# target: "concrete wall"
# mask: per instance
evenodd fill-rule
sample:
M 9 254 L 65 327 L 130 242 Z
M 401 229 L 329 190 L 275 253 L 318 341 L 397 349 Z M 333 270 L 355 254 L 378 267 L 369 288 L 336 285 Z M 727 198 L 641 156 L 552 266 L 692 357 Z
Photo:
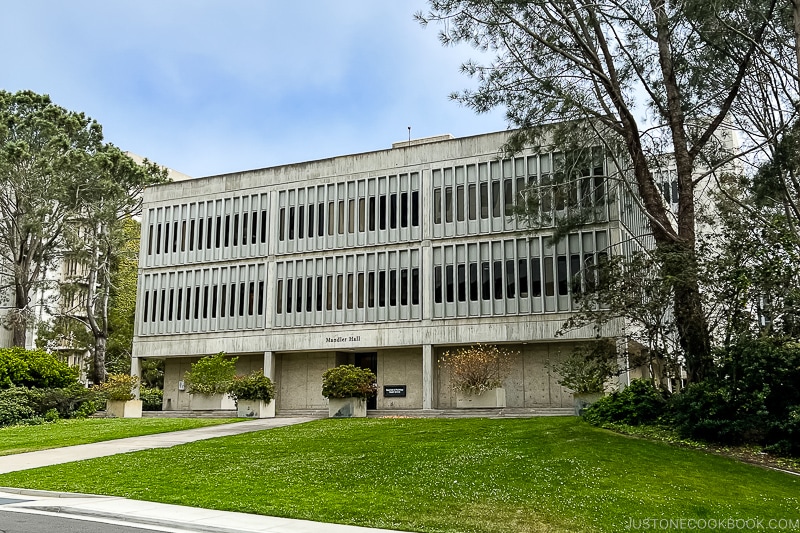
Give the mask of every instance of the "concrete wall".
M 377 409 L 422 409 L 422 348 L 414 349 L 388 350 L 378 350 L 377 378 L 378 388 Z M 383 397 L 383 385 L 406 385 L 406 398 Z
M 529 344 L 520 345 L 502 345 L 505 350 L 519 352 L 512 357 L 511 370 L 503 385 L 506 390 L 506 407 L 529 408 L 556 407 L 572 407 L 572 399 L 571 392 L 557 384 L 557 377 L 549 366 L 569 356 L 576 345 L 570 343 Z M 438 364 L 439 359 L 449 349 L 443 347 L 435 349 L 437 364 L 436 384 L 438 405 L 433 408 L 446 409 L 456 408 L 456 394 L 452 389 L 449 372 Z
M 327 401 L 322 395 L 322 374 L 329 368 L 336 366 L 336 352 L 313 352 L 307 353 L 282 354 L 277 358 L 276 373 L 277 409 L 327 409 Z

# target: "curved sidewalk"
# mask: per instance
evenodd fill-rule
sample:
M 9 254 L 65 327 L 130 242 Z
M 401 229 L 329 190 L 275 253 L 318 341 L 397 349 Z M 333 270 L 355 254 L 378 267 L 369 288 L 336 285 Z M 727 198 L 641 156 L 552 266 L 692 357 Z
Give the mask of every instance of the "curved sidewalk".
M 13 512 L 35 514 L 57 514 L 61 517 L 72 517 L 100 522 L 147 526 L 156 531 L 174 531 L 236 533 L 393 533 L 387 530 L 301 520 L 173 505 L 117 497 L 54 492 L 0 487 L 0 509 Z M 87 444 L 0 457 L 0 473 L 10 472 L 154 448 L 166 448 L 194 441 L 258 431 L 306 422 L 312 418 L 274 418 L 256 420 Z

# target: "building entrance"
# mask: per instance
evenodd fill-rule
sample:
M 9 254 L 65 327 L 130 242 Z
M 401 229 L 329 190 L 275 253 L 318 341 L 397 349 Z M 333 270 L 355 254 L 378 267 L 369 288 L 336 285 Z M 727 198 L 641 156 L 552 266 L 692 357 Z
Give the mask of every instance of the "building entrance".
M 364 353 L 355 353 L 355 366 L 371 370 L 375 374 L 377 375 L 377 352 L 368 352 Z M 373 396 L 367 399 L 367 408 L 368 410 L 377 408 L 377 396 Z

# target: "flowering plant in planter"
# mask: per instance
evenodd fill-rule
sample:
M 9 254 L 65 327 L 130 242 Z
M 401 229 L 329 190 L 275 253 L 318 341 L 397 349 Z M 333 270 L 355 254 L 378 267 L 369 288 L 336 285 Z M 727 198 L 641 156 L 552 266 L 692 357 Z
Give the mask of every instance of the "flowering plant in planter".
M 103 383 L 94 387 L 94 390 L 100 393 L 106 400 L 117 401 L 128 401 L 134 399 L 133 389 L 139 384 L 139 379 L 135 376 L 127 374 L 108 374 L 107 380 Z
M 445 352 L 439 359 L 439 366 L 449 371 L 453 391 L 469 394 L 478 394 L 501 387 L 504 380 L 510 373 L 511 357 L 518 353 L 499 348 L 493 345 L 476 344 L 472 346 Z
M 234 377 L 230 384 L 229 393 L 232 398 L 236 401 L 243 400 L 259 400 L 269 403 L 275 396 L 274 385 L 269 377 L 265 376 L 262 370 L 257 370 L 247 375 Z
M 190 370 L 185 373 L 184 378 L 189 393 L 210 396 L 228 393 L 236 371 L 235 366 L 238 358 L 227 358 L 223 351 L 215 355 L 204 357 L 191 365 Z
M 356 398 L 368 398 L 375 395 L 377 392 L 376 376 L 371 370 L 357 367 L 353 365 L 341 365 L 327 370 L 323 375 L 323 382 L 322 395 L 329 399 Z

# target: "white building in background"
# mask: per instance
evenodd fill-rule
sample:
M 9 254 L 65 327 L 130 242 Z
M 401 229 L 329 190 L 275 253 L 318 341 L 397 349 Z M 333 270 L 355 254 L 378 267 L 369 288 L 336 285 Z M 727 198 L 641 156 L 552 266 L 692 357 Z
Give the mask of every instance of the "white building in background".
M 547 188 L 540 207 L 554 215 L 574 201 L 592 210 L 594 218 L 562 240 L 555 242 L 550 231 L 527 232 L 511 214 L 517 195 L 531 183 L 548 184 L 561 156 L 557 153 L 525 151 L 510 159 L 497 151 L 509 136 L 508 131 L 455 139 L 447 136 L 397 143 L 391 149 L 178 182 L 151 188 L 145 191 L 134 345 L 134 370 L 142 358 L 165 359 L 164 410 L 208 408 L 183 390 L 183 374 L 202 356 L 223 352 L 237 358 L 240 373 L 261 369 L 277 383 L 277 412 L 296 413 L 327 409 L 321 393 L 321 375 L 328 368 L 349 362 L 373 369 L 378 377 L 379 393 L 371 408 L 388 410 L 447 409 L 457 405 L 447 372 L 436 364 L 441 354 L 451 348 L 479 343 L 499 344 L 518 352 L 505 385 L 508 407 L 522 409 L 571 407 L 571 394 L 557 383 L 550 366 L 596 336 L 589 328 L 555 335 L 576 307 L 573 295 L 598 281 L 581 274 L 613 253 L 630 253 L 635 245 L 630 233 L 643 231 L 645 220 L 633 203 L 624 202 L 607 176 L 615 172 L 599 150 L 570 189 Z M 609 323 L 602 335 L 619 338 L 622 326 Z

